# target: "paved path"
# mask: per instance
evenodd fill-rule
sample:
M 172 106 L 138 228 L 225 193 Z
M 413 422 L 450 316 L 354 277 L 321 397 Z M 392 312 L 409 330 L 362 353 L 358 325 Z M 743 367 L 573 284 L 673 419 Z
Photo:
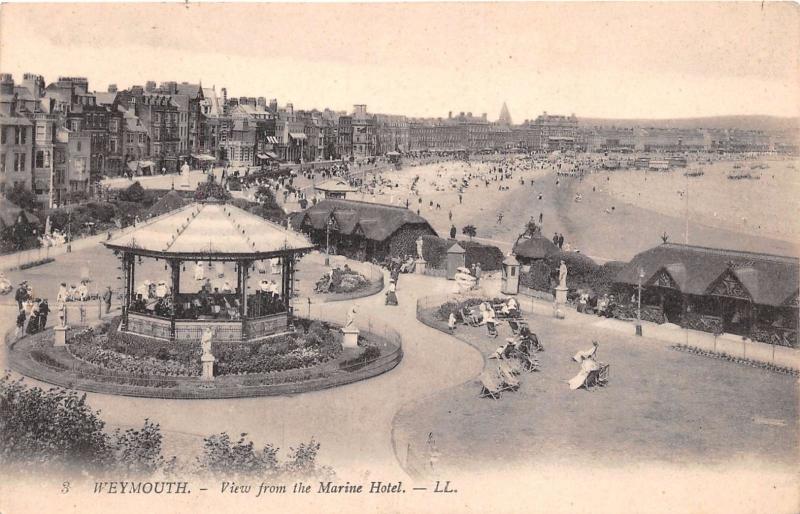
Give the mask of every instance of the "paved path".
M 405 357 L 399 366 L 384 375 L 351 385 L 293 396 L 227 400 L 159 400 L 123 397 L 89 393 L 90 406 L 101 411 L 110 428 L 140 426 L 146 417 L 161 424 L 166 456 L 176 454 L 189 461 L 199 454 L 204 436 L 224 431 L 234 436 L 246 431 L 257 445 L 272 443 L 284 449 L 313 437 L 322 444 L 320 462 L 332 465 L 342 477 L 360 477 L 366 474 L 399 477 L 403 476 L 392 449 L 391 434 L 393 417 L 402 405 L 413 400 L 423 398 L 472 378 L 482 368 L 482 358 L 475 350 L 448 336 L 416 322 L 414 291 L 446 293 L 447 284 L 439 278 L 404 274 L 398 287 L 399 307 L 386 307 L 382 293 L 354 302 L 340 302 L 312 305 L 311 316 L 343 322 L 348 307 L 354 303 L 358 306 L 357 324 L 363 329 L 385 325 L 393 328 L 402 334 Z M 3 331 L 10 329 L 14 308 L 4 304 L 1 308 Z

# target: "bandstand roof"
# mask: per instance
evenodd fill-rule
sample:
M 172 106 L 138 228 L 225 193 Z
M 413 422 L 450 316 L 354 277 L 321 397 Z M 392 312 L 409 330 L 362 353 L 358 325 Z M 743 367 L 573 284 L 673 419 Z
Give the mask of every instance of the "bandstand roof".
M 108 248 L 140 255 L 160 257 L 181 257 L 187 259 L 231 260 L 239 258 L 267 258 L 310 250 L 315 248 L 304 235 L 284 228 L 230 204 L 208 202 L 191 204 L 133 230 L 133 231 L 104 243 Z

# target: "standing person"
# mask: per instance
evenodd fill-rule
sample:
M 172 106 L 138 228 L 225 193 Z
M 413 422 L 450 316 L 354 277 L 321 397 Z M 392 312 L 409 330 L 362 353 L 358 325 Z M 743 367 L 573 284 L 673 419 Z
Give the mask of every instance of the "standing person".
M 450 239 L 454 239 L 456 238 L 457 230 L 455 226 L 456 225 L 451 225 L 450 232 Z
M 30 298 L 30 289 L 27 281 L 22 281 L 19 285 L 18 289 L 15 293 L 15 300 L 17 301 L 19 310 L 23 308 L 23 303 Z
M 564 244 L 564 238 L 563 234 L 559 233 L 558 238 L 558 245 L 559 249 L 562 249 Z
M 105 313 L 109 315 L 113 295 L 112 291 L 111 286 L 107 286 L 106 290 L 103 294 L 102 298 L 105 304 Z
M 479 262 L 475 266 L 476 285 L 479 285 L 481 276 L 481 267 Z
M 552 240 L 553 244 L 556 246 L 558 246 L 559 239 L 558 237 L 558 233 L 556 232 L 555 231 Z
M 16 328 L 15 337 L 18 338 L 24 334 L 24 326 L 26 322 L 26 317 L 24 309 L 20 308 L 18 315 L 16 319 Z
M 539 217 L 539 225 L 541 226 L 543 223 L 543 212 L 540 212 Z
M 23 328 L 23 334 L 28 333 L 29 325 L 33 317 L 34 310 L 35 304 L 30 296 L 23 305 L 23 311 L 25 316 L 25 320 Z
M 49 305 L 47 299 L 42 299 L 40 303 L 38 308 L 39 314 L 39 331 L 43 331 L 45 329 L 49 312 Z

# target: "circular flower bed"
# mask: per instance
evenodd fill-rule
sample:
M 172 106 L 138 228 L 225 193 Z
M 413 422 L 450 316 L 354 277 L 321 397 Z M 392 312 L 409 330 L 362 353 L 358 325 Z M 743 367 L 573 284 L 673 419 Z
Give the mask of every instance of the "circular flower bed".
M 84 329 L 72 335 L 68 347 L 71 354 L 76 358 L 105 369 L 134 375 L 199 376 L 201 372 L 200 358 L 202 351 L 198 343 L 178 342 L 168 343 L 119 332 L 117 328 L 120 320 L 116 318 L 95 328 Z M 231 375 L 272 372 L 311 367 L 335 358 L 342 350 L 340 335 L 327 325 L 319 322 L 312 322 L 305 333 L 296 333 L 278 336 L 254 343 L 230 342 L 212 342 L 212 352 L 216 359 L 214 375 Z
M 319 279 L 315 285 L 315 291 L 319 293 L 350 293 L 365 289 L 370 285 L 370 281 L 363 275 L 353 270 L 346 264 L 341 268 L 335 268 L 325 274 Z

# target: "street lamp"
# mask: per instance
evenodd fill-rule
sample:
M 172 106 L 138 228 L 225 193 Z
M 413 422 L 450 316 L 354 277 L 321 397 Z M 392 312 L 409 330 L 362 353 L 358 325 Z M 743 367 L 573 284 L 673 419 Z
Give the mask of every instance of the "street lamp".
M 325 266 L 329 266 L 330 264 L 329 258 L 330 254 L 330 230 L 333 223 L 333 219 L 331 217 L 326 224 L 326 249 Z
M 645 275 L 644 273 L 644 269 L 640 267 L 638 274 L 638 290 L 637 311 L 636 334 L 638 336 L 642 336 L 641 315 L 641 307 L 642 285 L 642 281 Z

